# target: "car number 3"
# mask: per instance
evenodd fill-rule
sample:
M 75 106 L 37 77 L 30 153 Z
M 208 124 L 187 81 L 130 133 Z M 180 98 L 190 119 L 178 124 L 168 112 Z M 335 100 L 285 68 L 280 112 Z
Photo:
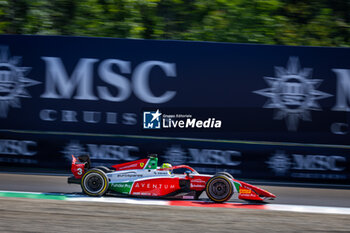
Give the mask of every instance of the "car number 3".
M 77 170 L 77 174 L 80 175 L 82 175 L 82 168 L 78 168 Z

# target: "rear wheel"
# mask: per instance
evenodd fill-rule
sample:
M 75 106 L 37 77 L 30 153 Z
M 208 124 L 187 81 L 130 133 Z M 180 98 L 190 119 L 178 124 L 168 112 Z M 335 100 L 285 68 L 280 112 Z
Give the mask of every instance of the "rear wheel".
M 114 171 L 104 166 L 98 166 L 93 169 L 97 169 L 103 171 L 105 173 L 109 173 Z
M 233 193 L 233 184 L 232 180 L 228 177 L 224 175 L 216 175 L 209 179 L 206 185 L 206 192 L 208 196 L 212 201 L 221 203 L 227 201 L 232 197 Z
M 98 169 L 94 169 L 87 171 L 82 178 L 81 183 L 81 185 L 83 192 L 90 196 L 101 196 L 105 194 L 108 188 L 108 183 L 109 185 L 108 179 L 105 173 L 102 171 Z

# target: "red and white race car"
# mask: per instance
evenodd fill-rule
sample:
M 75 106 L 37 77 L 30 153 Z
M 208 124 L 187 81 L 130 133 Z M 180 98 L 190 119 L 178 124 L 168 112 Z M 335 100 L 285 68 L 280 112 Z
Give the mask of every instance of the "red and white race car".
M 90 196 L 100 196 L 111 193 L 128 196 L 143 197 L 173 198 L 192 199 L 198 199 L 201 194 L 205 191 L 208 197 L 215 202 L 223 202 L 228 201 L 232 197 L 244 200 L 253 201 L 263 201 L 269 199 L 274 199 L 275 195 L 265 190 L 235 179 L 228 173 L 224 172 L 220 172 L 215 175 L 208 175 L 200 174 L 190 167 L 186 165 L 171 166 L 167 162 L 158 168 L 158 157 L 153 155 L 148 158 L 120 164 L 114 165 L 110 168 L 101 166 L 90 169 L 90 160 L 88 156 L 81 156 L 77 159 L 72 155 L 72 165 L 71 169 L 74 176 L 68 178 L 68 183 L 76 183 L 81 185 L 83 192 Z

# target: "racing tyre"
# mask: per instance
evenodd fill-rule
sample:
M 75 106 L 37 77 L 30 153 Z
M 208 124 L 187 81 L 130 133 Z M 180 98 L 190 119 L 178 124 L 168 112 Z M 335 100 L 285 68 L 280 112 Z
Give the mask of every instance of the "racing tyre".
M 230 173 L 226 172 L 219 172 L 214 175 L 224 175 L 232 179 L 234 179 L 234 178 Z
M 227 201 L 232 197 L 233 193 L 233 181 L 228 177 L 224 175 L 216 175 L 209 179 L 206 185 L 206 191 L 207 195 L 212 201 L 220 203 L 223 202 Z
M 105 173 L 109 173 L 114 171 L 104 166 L 96 166 L 98 167 L 94 167 L 94 169 L 98 169 L 104 172 Z
M 81 183 L 81 185 L 83 192 L 90 196 L 101 196 L 105 194 L 108 188 L 109 182 L 107 177 L 105 173 L 102 171 L 98 169 L 92 169 L 88 171 L 87 171 L 82 178 Z

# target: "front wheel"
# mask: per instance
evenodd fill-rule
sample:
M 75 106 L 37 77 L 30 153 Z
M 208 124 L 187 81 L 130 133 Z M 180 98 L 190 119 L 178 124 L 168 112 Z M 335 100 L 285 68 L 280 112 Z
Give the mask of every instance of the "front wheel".
M 88 171 L 87 171 L 82 178 L 81 183 L 81 185 L 83 192 L 90 196 L 101 196 L 105 194 L 108 188 L 109 182 L 107 177 L 105 173 L 102 171 L 98 169 L 93 169 Z
M 234 179 L 234 178 L 230 173 L 226 172 L 219 172 L 214 175 L 224 175 L 232 179 Z
M 233 184 L 232 180 L 228 177 L 224 175 L 216 175 L 218 176 L 214 176 L 210 179 L 208 181 L 206 185 L 206 191 L 207 195 L 212 201 L 220 203 L 223 202 L 227 201 L 232 197 L 233 193 Z

